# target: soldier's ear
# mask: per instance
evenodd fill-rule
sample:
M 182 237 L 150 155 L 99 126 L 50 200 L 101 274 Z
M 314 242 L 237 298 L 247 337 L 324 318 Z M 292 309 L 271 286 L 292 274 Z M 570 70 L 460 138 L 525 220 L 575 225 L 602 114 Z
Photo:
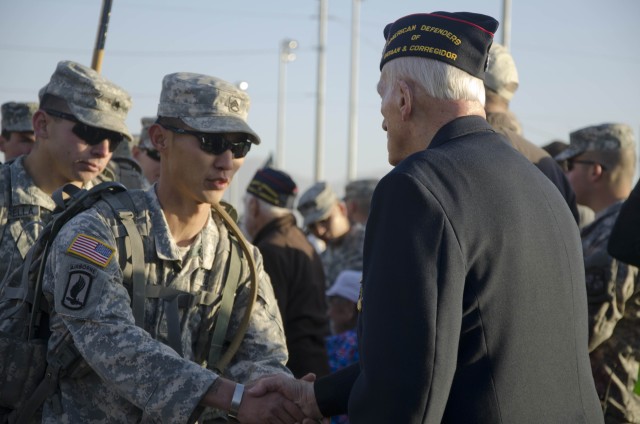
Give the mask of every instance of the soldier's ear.
M 36 140 L 43 138 L 48 138 L 48 118 L 45 112 L 41 110 L 37 110 L 34 114 L 32 118 L 32 123 Z
M 157 124 L 153 124 L 148 130 L 149 136 L 152 143 L 156 150 L 161 151 L 166 149 L 166 142 L 167 138 L 166 135 L 166 131 L 161 125 Z

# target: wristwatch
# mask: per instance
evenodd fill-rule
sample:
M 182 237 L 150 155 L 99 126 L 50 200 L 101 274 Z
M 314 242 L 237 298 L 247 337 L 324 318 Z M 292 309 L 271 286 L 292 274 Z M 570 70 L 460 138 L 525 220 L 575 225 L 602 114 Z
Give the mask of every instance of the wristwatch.
M 244 385 L 237 382 L 235 388 L 231 402 L 230 408 L 228 412 L 228 418 L 237 421 L 238 419 L 239 410 L 243 395 L 244 391 Z

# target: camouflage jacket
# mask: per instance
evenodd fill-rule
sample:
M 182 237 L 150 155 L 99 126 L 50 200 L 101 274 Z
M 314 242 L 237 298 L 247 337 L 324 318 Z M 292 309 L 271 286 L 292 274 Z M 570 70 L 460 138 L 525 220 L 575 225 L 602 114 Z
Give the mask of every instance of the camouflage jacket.
M 201 366 L 208 356 L 206 340 L 216 318 L 219 300 L 208 306 L 195 305 L 180 311 L 182 357 L 168 346 L 167 301 L 146 298 L 144 329 L 135 325 L 128 291 L 123 285 L 123 275 L 119 265 L 116 240 L 117 222 L 110 207 L 99 201 L 95 206 L 73 218 L 57 236 L 48 259 L 44 279 L 44 292 L 53 308 L 50 323 L 52 334 L 49 344 L 50 349 L 69 331 L 77 348 L 92 371 L 80 378 L 60 378 L 61 415 L 56 413 L 50 402 L 45 403 L 43 423 L 69 422 L 154 422 L 180 423 L 189 421 L 198 403 L 218 375 Z M 137 214 L 136 223 L 143 237 L 147 286 L 164 285 L 195 294 L 205 291 L 221 294 L 230 245 L 227 230 L 217 215 L 213 215 L 187 252 L 182 252 L 173 241 L 154 189 L 133 193 Z M 224 375 L 236 381 L 247 382 L 267 374 L 290 373 L 285 367 L 287 354 L 281 318 L 269 279 L 263 269 L 261 255 L 253 248 L 259 275 L 259 289 L 249 328 L 239 349 Z M 239 326 L 250 295 L 248 266 L 244 264 L 226 338 L 231 338 Z
M 40 231 L 48 221 L 56 205 L 49 195 L 38 188 L 23 166 L 24 155 L 11 162 L 0 166 L 1 195 L 0 214 L 3 218 L 0 224 L 0 282 L 7 273 L 18 268 L 22 264 L 28 250 L 34 243 Z
M 601 399 L 605 416 L 621 422 L 640 423 L 640 397 L 632 392 L 637 379 L 640 361 L 640 297 L 638 293 L 638 269 L 612 258 L 607 252 L 607 243 L 622 203 L 619 202 L 600 212 L 594 221 L 581 230 L 585 267 L 589 314 L 589 351 L 597 391 Z
M 356 270 L 361 271 L 363 268 L 363 254 L 365 227 L 359 223 L 351 226 L 350 230 L 344 237 L 337 241 L 328 242 L 325 250 L 322 252 L 321 257 L 325 272 L 327 289 L 332 285 L 340 272 L 344 270 Z

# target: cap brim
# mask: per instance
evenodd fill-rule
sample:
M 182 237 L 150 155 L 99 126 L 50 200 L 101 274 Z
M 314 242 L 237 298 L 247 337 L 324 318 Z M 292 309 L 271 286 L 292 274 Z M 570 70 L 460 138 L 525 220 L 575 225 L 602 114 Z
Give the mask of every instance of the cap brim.
M 188 125 L 198 131 L 209 133 L 225 133 L 238 132 L 247 134 L 252 142 L 255 144 L 260 144 L 260 137 L 240 118 L 233 116 L 219 116 L 197 117 L 181 117 L 179 118 Z
M 316 211 L 304 217 L 303 222 L 304 226 L 308 226 L 314 223 L 322 220 L 327 218 L 331 213 L 331 209 L 327 210 L 329 211 L 324 212 Z
M 133 138 L 124 122 L 118 118 L 100 111 L 95 111 L 97 110 L 83 108 L 70 104 L 68 105 L 73 115 L 80 121 L 85 124 L 95 127 L 117 132 L 123 134 L 129 141 L 133 141 Z
M 562 152 L 555 156 L 554 159 L 557 161 L 562 161 L 573 158 L 574 157 L 584 152 L 585 151 L 574 146 L 570 146 Z

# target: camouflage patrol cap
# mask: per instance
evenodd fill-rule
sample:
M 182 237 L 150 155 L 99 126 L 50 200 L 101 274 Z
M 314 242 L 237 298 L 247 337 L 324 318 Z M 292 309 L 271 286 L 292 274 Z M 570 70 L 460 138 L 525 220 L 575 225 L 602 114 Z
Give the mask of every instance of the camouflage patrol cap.
M 207 133 L 221 133 L 238 132 L 247 134 L 253 143 L 260 144 L 260 139 L 247 123 L 247 118 L 250 105 L 250 98 L 247 94 L 230 83 L 215 77 L 193 73 L 182 72 L 166 75 L 163 80 L 162 88 L 158 110 L 158 116 L 178 118 L 195 130 Z
M 485 72 L 485 77 L 484 82 L 485 86 L 494 91 L 499 95 L 507 100 L 511 100 L 519 84 L 518 73 L 513 58 L 507 49 L 503 45 L 494 42 L 491 47 L 489 53 L 488 66 Z
M 2 119 L 1 124 L 2 130 L 13 132 L 33 132 L 32 118 L 34 113 L 38 110 L 38 103 L 32 102 L 9 102 L 2 104 L 1 109 Z
M 306 226 L 322 220 L 329 216 L 334 205 L 338 199 L 335 193 L 326 182 L 317 182 L 304 193 L 300 197 L 297 208 L 303 217 L 303 224 Z
M 359 198 L 371 198 L 374 190 L 379 180 L 373 179 L 362 179 L 360 180 L 355 180 L 348 183 L 345 188 L 345 200 Z
M 121 133 L 129 140 L 133 139 L 127 127 L 125 122 L 132 103 L 128 93 L 92 69 L 71 61 L 60 61 L 48 84 L 39 91 L 40 104 L 46 95 L 54 96 L 65 101 L 71 112 L 79 121 L 88 125 Z
M 142 117 L 141 120 L 142 129 L 139 138 L 138 147 L 142 149 L 149 149 L 156 150 L 152 143 L 148 132 L 149 128 L 154 124 L 157 118 L 155 117 Z
M 627 149 L 635 149 L 634 135 L 631 127 L 625 124 L 609 123 L 587 127 L 575 131 L 570 134 L 570 143 L 568 148 L 554 158 L 558 161 L 569 159 L 588 151 L 615 151 Z

